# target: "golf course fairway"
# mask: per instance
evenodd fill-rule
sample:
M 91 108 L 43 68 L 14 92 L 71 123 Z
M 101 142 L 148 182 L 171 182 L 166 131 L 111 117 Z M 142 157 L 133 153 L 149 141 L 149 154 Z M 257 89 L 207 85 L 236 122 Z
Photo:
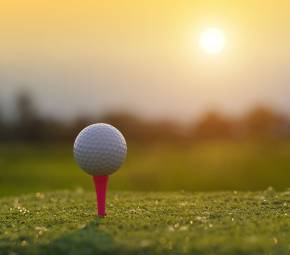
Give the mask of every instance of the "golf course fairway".
M 107 218 L 96 218 L 95 193 L 81 190 L 44 193 L 37 193 L 15 197 L 5 197 L 0 199 L 0 255 L 33 254 L 126 254 L 232 254 L 290 254 L 290 191 L 276 192 L 270 188 L 261 192 L 239 192 L 235 191 L 190 193 L 184 192 L 167 193 L 139 192 L 109 192 L 107 199 Z

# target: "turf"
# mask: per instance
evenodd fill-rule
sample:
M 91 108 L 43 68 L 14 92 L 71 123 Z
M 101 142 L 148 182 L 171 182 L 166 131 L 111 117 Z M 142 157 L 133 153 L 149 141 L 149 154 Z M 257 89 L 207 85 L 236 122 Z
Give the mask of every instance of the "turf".
M 262 192 L 225 192 L 191 193 L 184 192 L 174 193 L 110 192 L 108 198 L 107 218 L 100 219 L 95 217 L 95 194 L 81 190 L 44 193 L 39 193 L 17 197 L 4 198 L 0 199 L 0 254 L 83 254 L 213 254 L 217 255 L 236 254 L 290 254 L 290 191 L 279 192 L 269 189 Z
M 122 168 L 114 174 L 110 181 L 110 189 L 115 190 L 153 190 L 157 191 L 180 190 L 196 191 L 223 190 L 263 190 L 270 186 L 282 191 L 290 186 L 290 142 L 263 142 L 229 141 L 208 141 L 184 144 L 135 144 L 128 141 L 128 156 Z M 74 160 L 72 150 L 72 144 L 2 144 L 0 146 L 0 197 L 42 191 L 49 191 L 80 188 L 92 190 L 92 180 L 80 170 Z

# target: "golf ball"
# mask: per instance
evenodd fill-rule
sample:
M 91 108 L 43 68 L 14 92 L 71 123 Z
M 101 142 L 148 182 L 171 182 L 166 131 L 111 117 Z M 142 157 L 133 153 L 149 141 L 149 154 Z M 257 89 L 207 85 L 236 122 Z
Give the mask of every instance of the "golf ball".
M 98 124 L 94 124 L 87 127 L 82 130 L 77 137 L 74 144 L 74 155 L 77 162 L 80 167 L 87 173 L 94 176 L 110 175 L 120 168 L 125 159 L 127 152 L 127 148 L 125 139 L 119 130 L 109 124 L 99 123 Z

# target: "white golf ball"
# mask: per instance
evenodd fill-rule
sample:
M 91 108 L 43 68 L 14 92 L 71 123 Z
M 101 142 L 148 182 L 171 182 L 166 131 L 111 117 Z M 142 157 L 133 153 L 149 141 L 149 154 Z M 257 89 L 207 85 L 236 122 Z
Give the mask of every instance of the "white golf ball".
M 125 139 L 119 130 L 112 126 L 108 124 L 98 123 L 89 126 L 82 130 L 77 137 L 74 144 L 74 155 L 77 162 L 81 169 L 82 169 L 87 173 L 94 176 L 110 175 L 120 168 L 126 157 L 127 152 L 127 148 Z

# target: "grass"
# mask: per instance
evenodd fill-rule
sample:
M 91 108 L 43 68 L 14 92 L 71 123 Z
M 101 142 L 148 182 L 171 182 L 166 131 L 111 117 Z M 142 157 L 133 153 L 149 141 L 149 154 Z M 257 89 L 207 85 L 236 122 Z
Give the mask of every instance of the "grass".
M 238 254 L 270 254 L 285 255 L 290 253 L 290 191 L 279 192 L 269 189 L 263 192 L 249 192 L 167 193 L 117 192 L 110 193 L 108 199 L 107 217 L 103 219 L 95 218 L 95 199 L 94 194 L 80 189 L 73 192 L 66 191 L 62 192 L 39 193 L 17 197 L 0 198 L 0 255 L 15 254 L 83 254 L 149 254 L 213 254 L 217 255 Z
M 290 186 L 290 142 L 249 142 L 243 141 L 239 142 L 227 141 L 209 141 L 190 144 L 145 144 L 137 145 L 128 141 L 128 157 L 124 165 L 111 179 L 110 188 L 114 190 L 157 190 L 161 191 L 178 190 L 198 191 L 205 190 L 263 190 L 272 185 L 277 190 L 284 190 Z M 79 169 L 74 161 L 72 153 L 72 145 L 56 144 L 0 144 L 0 196 L 17 195 L 29 192 L 46 191 L 60 189 L 74 189 L 78 187 L 85 189 L 92 189 L 91 179 Z

